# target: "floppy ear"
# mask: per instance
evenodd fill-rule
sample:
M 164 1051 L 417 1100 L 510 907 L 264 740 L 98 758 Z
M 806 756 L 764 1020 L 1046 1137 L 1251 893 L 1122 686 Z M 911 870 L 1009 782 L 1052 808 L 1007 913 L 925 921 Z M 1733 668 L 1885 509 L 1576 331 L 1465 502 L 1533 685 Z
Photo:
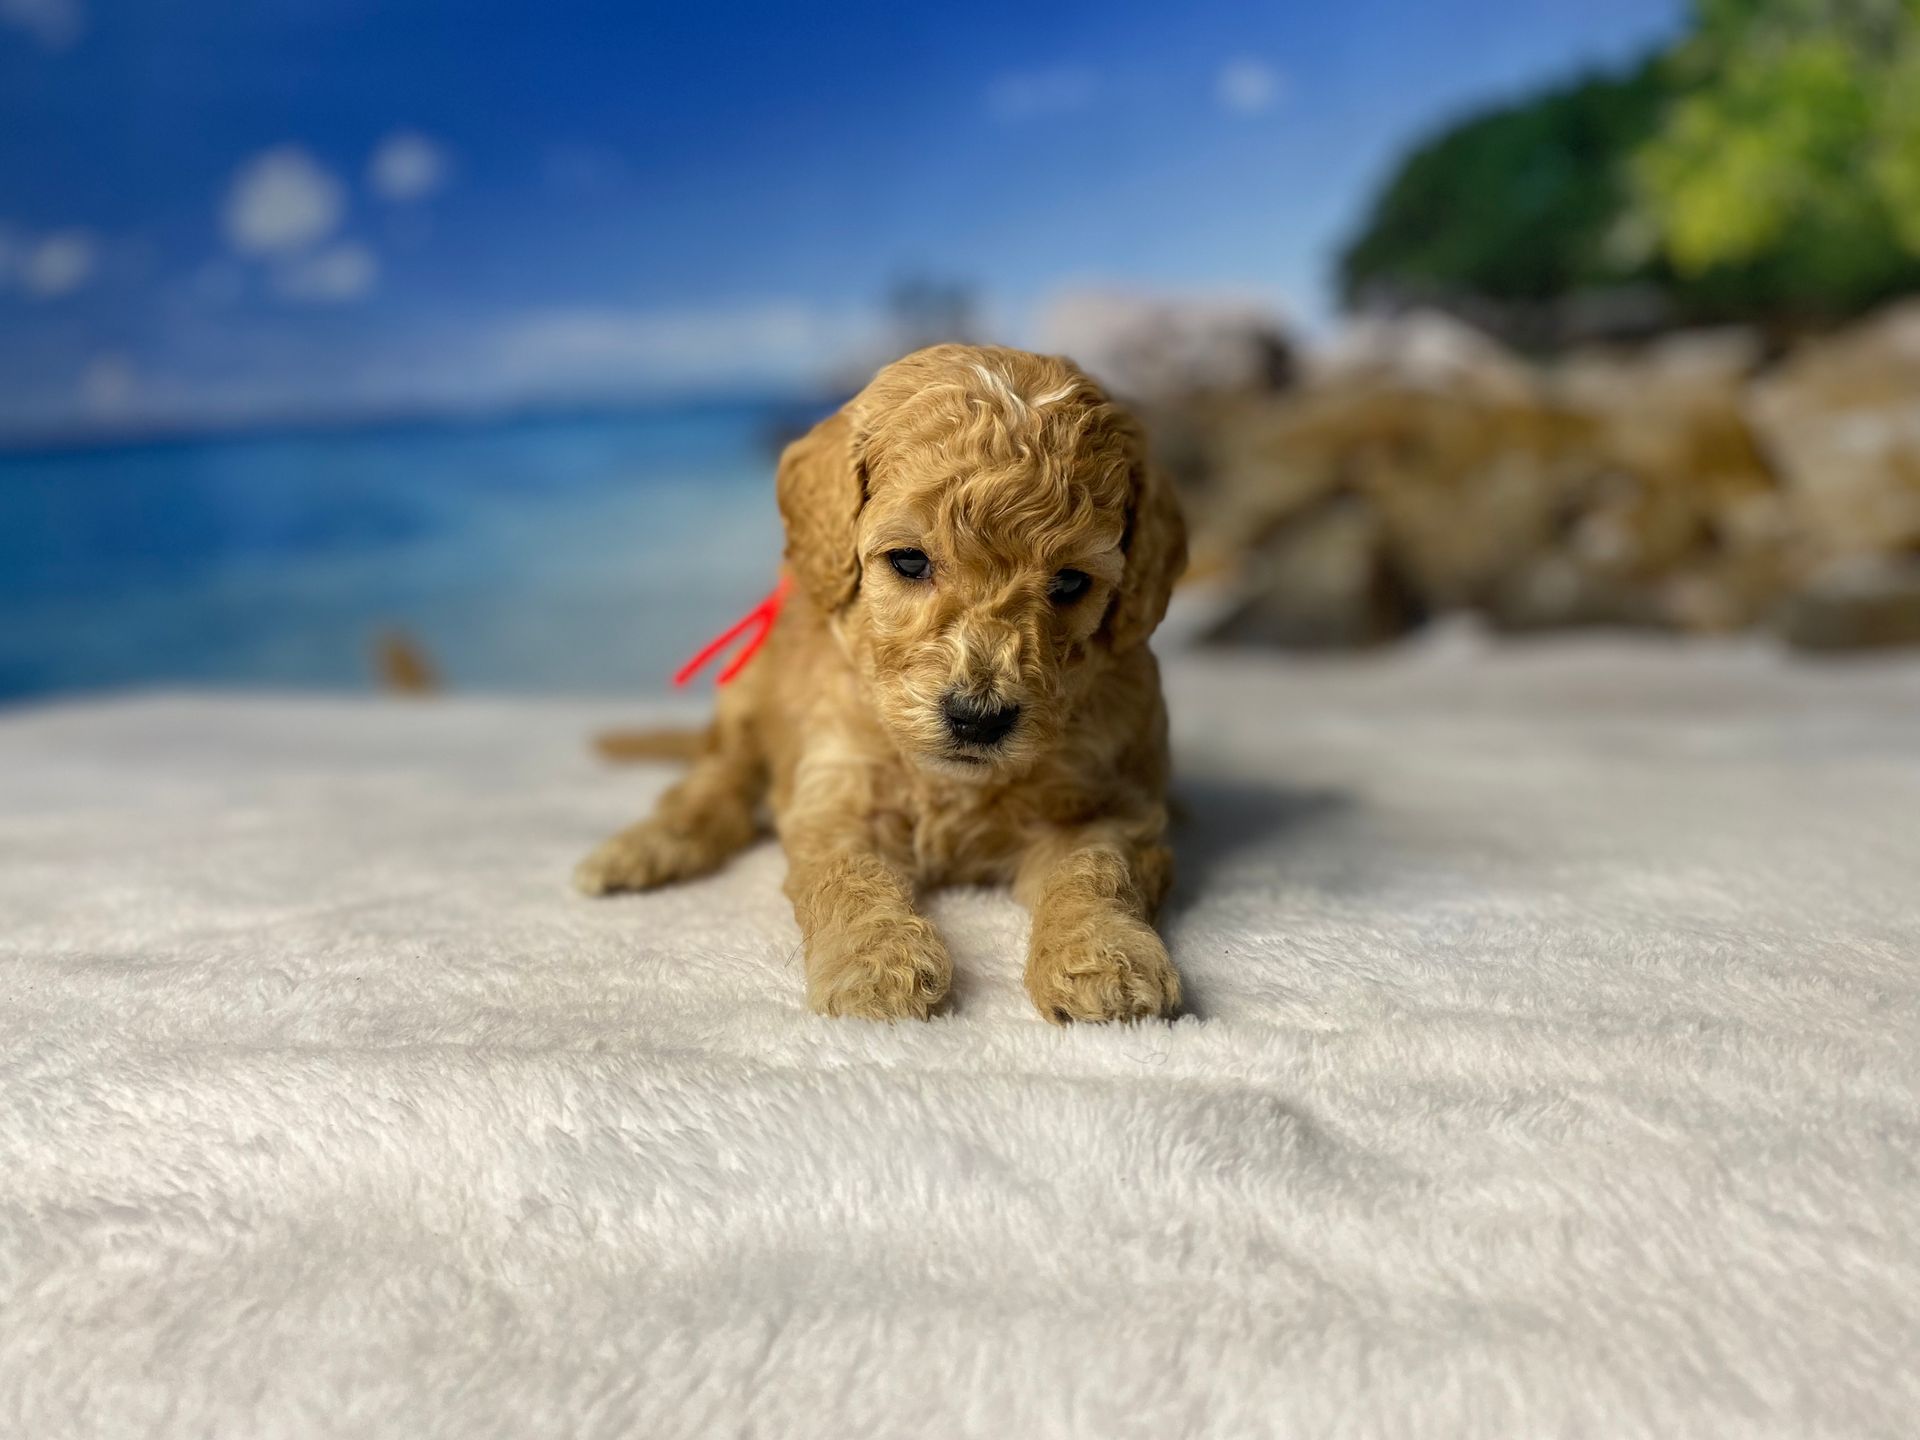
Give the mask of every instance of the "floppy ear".
M 1146 641 L 1164 617 L 1173 586 L 1184 570 L 1187 562 L 1186 529 L 1175 494 L 1167 478 L 1143 458 L 1136 461 L 1133 473 L 1133 493 L 1125 542 L 1125 570 L 1108 626 L 1114 651 L 1126 651 Z
M 786 561 L 801 587 L 819 609 L 829 614 L 851 600 L 860 574 L 855 549 L 855 524 L 864 499 L 864 485 L 853 453 L 852 426 L 844 412 L 838 412 L 786 447 L 777 469 L 777 498 L 786 533 Z

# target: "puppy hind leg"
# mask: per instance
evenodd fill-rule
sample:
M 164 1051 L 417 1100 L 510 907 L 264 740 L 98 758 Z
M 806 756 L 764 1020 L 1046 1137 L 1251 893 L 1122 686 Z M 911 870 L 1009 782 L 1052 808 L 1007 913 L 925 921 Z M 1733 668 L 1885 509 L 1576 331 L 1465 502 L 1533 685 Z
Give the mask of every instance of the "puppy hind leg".
M 716 722 L 690 772 L 661 796 L 652 815 L 603 842 L 576 867 L 573 878 L 576 888 L 589 895 L 654 888 L 712 873 L 753 842 L 760 830 L 757 811 L 766 786 L 765 766 L 744 727 L 732 727 Z

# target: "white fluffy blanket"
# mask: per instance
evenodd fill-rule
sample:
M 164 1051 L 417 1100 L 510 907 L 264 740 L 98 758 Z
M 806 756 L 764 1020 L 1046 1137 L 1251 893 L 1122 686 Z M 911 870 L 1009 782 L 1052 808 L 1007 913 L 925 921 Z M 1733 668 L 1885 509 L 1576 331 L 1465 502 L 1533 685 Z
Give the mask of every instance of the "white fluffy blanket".
M 520 702 L 153 698 L 16 711 L 0 718 L 0 1432 L 10 1436 L 761 1437 L 1912 1435 L 1920 1421 L 1920 664 L 1798 668 L 1745 649 L 1687 653 L 1599 641 L 1530 651 L 1304 666 L 1183 660 L 1171 673 L 1187 810 L 1182 889 L 1165 927 L 1194 1005 L 1175 1026 L 1057 1031 L 1031 1014 L 1017 982 L 1024 920 L 1001 894 L 956 892 L 934 902 L 962 975 L 948 1017 L 892 1029 L 807 1016 L 776 852 L 762 847 L 713 881 L 657 896 L 588 903 L 566 889 L 570 863 L 642 807 L 669 772 L 600 769 L 582 743 L 591 727 L 643 711 Z

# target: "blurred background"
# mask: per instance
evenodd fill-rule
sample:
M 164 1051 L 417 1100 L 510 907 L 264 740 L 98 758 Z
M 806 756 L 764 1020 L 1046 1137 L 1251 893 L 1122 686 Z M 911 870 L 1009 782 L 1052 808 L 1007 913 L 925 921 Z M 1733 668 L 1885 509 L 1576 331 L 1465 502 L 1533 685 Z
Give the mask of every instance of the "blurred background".
M 1920 301 L 1920 123 L 1920 0 L 1354 0 L 1338 6 L 1159 5 L 787 6 L 330 0 L 0 0 L 0 700 L 144 684 L 646 691 L 768 588 L 778 559 L 772 455 L 895 353 L 942 338 L 989 340 L 1069 353 L 1142 407 L 1187 498 L 1196 554 L 1182 630 L 1192 643 L 1311 650 L 1386 645 L 1442 622 L 1504 633 L 1599 625 L 1677 634 L 1743 632 L 1817 651 L 1920 642 Z

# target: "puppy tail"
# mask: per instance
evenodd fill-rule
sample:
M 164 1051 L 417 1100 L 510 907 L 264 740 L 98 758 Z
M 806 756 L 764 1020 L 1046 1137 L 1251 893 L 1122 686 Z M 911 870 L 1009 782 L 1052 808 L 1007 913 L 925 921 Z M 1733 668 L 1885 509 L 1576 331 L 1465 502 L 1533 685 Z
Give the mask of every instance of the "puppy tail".
M 659 760 L 692 762 L 702 751 L 706 737 L 706 730 L 662 728 L 646 730 L 614 730 L 601 732 L 593 738 L 594 748 L 603 759 L 615 763 L 630 763 Z

